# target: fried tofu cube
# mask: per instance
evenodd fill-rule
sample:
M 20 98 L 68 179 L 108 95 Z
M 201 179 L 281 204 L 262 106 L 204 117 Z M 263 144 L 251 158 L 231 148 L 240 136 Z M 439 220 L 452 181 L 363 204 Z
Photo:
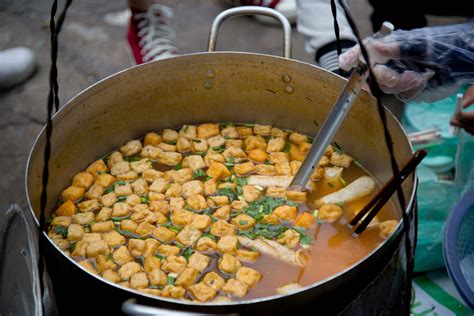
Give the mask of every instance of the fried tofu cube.
M 267 145 L 265 140 L 263 137 L 259 136 L 248 136 L 244 141 L 244 146 L 246 151 L 248 152 L 254 149 L 260 149 L 265 150 Z
M 279 152 L 283 150 L 285 146 L 286 141 L 285 140 L 283 137 L 278 137 L 269 140 L 267 146 L 266 151 L 269 153 L 275 152 Z
M 227 149 L 232 148 L 242 148 L 243 146 L 243 140 L 237 139 L 227 139 L 225 142 L 225 146 Z
M 204 194 L 207 195 L 212 195 L 216 193 L 217 187 L 216 182 L 214 179 L 210 179 L 204 182 Z
M 209 147 L 214 148 L 223 146 L 225 143 L 225 139 L 224 137 L 220 135 L 215 135 L 217 136 L 213 136 L 207 139 L 207 144 L 208 142 Z
M 201 282 L 200 282 L 189 287 L 189 290 L 192 295 L 197 301 L 201 302 L 205 302 L 209 301 L 214 298 L 217 294 L 217 292 L 212 288 Z
M 91 164 L 87 167 L 86 171 L 94 176 L 94 178 L 97 178 L 99 175 L 108 171 L 108 169 L 106 165 L 102 159 L 99 159 Z
M 119 149 L 125 156 L 131 156 L 139 153 L 142 149 L 142 142 L 141 144 L 140 140 L 133 140 L 128 142 Z
M 204 159 L 206 166 L 210 166 L 211 164 L 216 162 L 219 163 L 224 163 L 225 161 L 224 156 L 219 153 L 216 152 L 211 149 L 205 154 Z
M 185 203 L 183 197 L 173 198 L 174 197 L 170 198 L 170 209 L 173 210 L 180 210 L 184 208 Z
M 187 263 L 186 259 L 182 256 L 177 256 L 171 255 L 166 258 L 163 262 L 162 267 L 163 271 L 175 273 L 179 273 L 183 272 L 186 267 Z
M 83 238 L 82 240 L 88 243 L 102 240 L 101 234 L 95 233 L 84 233 Z
M 191 267 L 195 269 L 200 272 L 202 272 L 207 268 L 210 263 L 211 259 L 209 257 L 202 254 L 198 252 L 194 252 L 189 258 L 188 261 L 188 267 Z
M 170 297 L 175 299 L 179 299 L 183 298 L 186 292 L 186 291 L 183 287 L 170 285 L 166 285 L 162 291 L 162 294 L 160 294 L 164 297 Z
M 197 127 L 192 125 L 183 125 L 179 132 L 179 136 L 184 137 L 188 139 L 192 139 L 197 137 Z
M 249 206 L 249 205 L 246 201 L 238 200 L 234 200 L 231 204 L 232 208 L 238 211 L 242 212 L 244 208 Z
M 149 281 L 146 273 L 142 272 L 140 272 L 132 275 L 130 279 L 130 287 L 136 289 L 143 289 L 148 287 L 149 283 Z
M 111 167 L 111 171 L 110 169 L 112 175 L 116 176 L 128 173 L 130 171 L 131 171 L 130 163 L 127 161 L 121 161 L 116 163 Z
M 121 231 L 122 230 L 133 232 L 137 232 L 136 231 L 138 227 L 138 224 L 134 222 L 131 220 L 122 220 L 120 224 Z
M 176 234 L 175 232 L 165 227 L 160 226 L 153 230 L 152 235 L 154 237 L 163 242 L 169 243 L 170 242 L 175 238 Z
M 192 152 L 199 153 L 203 153 L 207 151 L 208 149 L 208 144 L 205 139 L 199 138 L 195 138 L 197 139 L 192 139 L 191 143 L 191 148 Z
M 87 242 L 82 240 L 83 241 L 78 241 L 75 245 L 74 249 L 71 254 L 72 257 L 85 257 L 86 255 L 86 249 L 88 244 Z
M 156 268 L 149 272 L 148 273 L 148 277 L 151 285 L 158 286 L 165 286 L 167 283 L 167 274 L 158 268 Z
M 165 215 L 169 213 L 170 207 L 170 206 L 169 202 L 162 200 L 158 200 L 160 201 L 149 201 L 149 207 L 151 211 L 161 213 Z
M 246 295 L 248 290 L 248 286 L 244 283 L 234 278 L 229 278 L 222 290 L 227 293 L 231 294 L 238 297 L 242 297 Z
M 157 158 L 158 163 L 171 166 L 175 166 L 181 162 L 182 160 L 182 155 L 181 153 L 173 152 L 160 152 Z
M 84 230 L 82 226 L 77 224 L 70 224 L 68 228 L 67 239 L 70 241 L 77 241 L 81 240 L 84 233 Z
M 197 211 L 206 209 L 208 205 L 207 204 L 206 200 L 202 195 L 198 194 L 196 194 L 189 196 L 186 200 L 186 204 L 193 210 Z
M 181 286 L 185 288 L 188 288 L 195 283 L 199 275 L 199 271 L 191 267 L 188 267 L 184 269 L 182 273 L 180 273 L 175 282 L 176 285 Z
M 379 236 L 384 239 L 387 239 L 392 233 L 396 228 L 398 224 L 398 221 L 396 220 L 388 220 L 381 222 L 379 225 Z
M 305 142 L 301 143 L 300 142 L 298 149 L 300 154 L 303 155 L 308 155 L 306 154 L 310 151 L 312 144 Z
M 291 175 L 291 168 L 289 162 L 280 162 L 275 164 L 275 171 L 277 175 Z
M 192 155 L 185 157 L 183 160 L 183 167 L 188 168 L 189 168 L 193 171 L 195 171 L 206 167 L 206 165 L 202 156 L 198 155 Z
M 109 155 L 107 159 L 107 164 L 109 168 L 110 168 L 115 164 L 118 162 L 124 161 L 123 156 L 119 151 L 115 151 Z
M 95 214 L 92 212 L 86 212 L 82 213 L 73 214 L 72 219 L 73 222 L 81 225 L 85 225 L 89 224 L 94 220 Z
M 91 228 L 92 232 L 97 233 L 102 233 L 110 231 L 114 229 L 114 225 L 113 221 L 107 221 L 105 222 L 98 222 L 91 224 Z
M 202 195 L 204 192 L 204 185 L 201 181 L 197 180 L 192 180 L 194 181 L 189 181 L 183 184 L 182 188 L 182 192 L 184 197 L 187 198 L 193 195 Z
M 98 214 L 96 215 L 95 220 L 97 222 L 104 222 L 110 220 L 112 213 L 112 209 L 111 209 L 107 207 L 102 207 Z
M 146 272 L 150 272 L 154 270 L 159 270 L 161 266 L 161 259 L 155 256 L 149 256 L 145 258 L 144 265 L 144 271 Z
M 80 211 L 83 212 L 93 212 L 100 209 L 100 207 L 99 202 L 95 199 L 91 200 L 90 200 L 82 202 L 78 204 L 77 205 Z
M 190 246 L 194 244 L 200 237 L 203 233 L 198 229 L 196 228 L 191 225 L 186 225 L 178 234 L 175 239 L 182 244 L 186 246 Z
M 256 169 L 256 168 L 253 162 L 250 161 L 248 162 L 237 164 L 234 165 L 234 171 L 237 176 L 245 176 L 250 173 L 253 173 Z
M 95 183 L 104 187 L 105 188 L 106 188 L 112 185 L 116 180 L 116 178 L 110 174 L 100 174 L 95 181 Z
M 237 125 L 236 130 L 240 138 L 245 138 L 249 136 L 253 135 L 253 131 L 252 127 L 244 126 L 238 126 Z
M 100 241 L 94 241 L 89 243 L 86 249 L 86 254 L 88 258 L 93 258 L 98 256 L 99 255 L 105 255 L 109 253 L 110 251 L 108 246 L 106 242 L 102 240 L 98 240 Z
M 236 233 L 236 226 L 233 225 L 223 220 L 219 219 L 218 221 L 214 222 L 211 226 L 211 233 L 216 236 L 221 237 L 229 235 L 235 235 Z
M 266 191 L 266 195 L 275 198 L 285 198 L 286 196 L 286 190 L 284 187 L 274 186 L 269 186 Z
M 162 137 L 156 133 L 152 132 L 150 132 L 146 134 L 144 138 L 144 146 L 150 145 L 155 146 L 159 145 L 162 141 Z
M 273 152 L 269 154 L 269 158 L 270 163 L 275 164 L 284 162 L 288 162 L 290 161 L 288 153 L 282 152 Z
M 97 274 L 97 272 L 96 270 L 90 261 L 86 260 L 83 260 L 79 262 L 80 265 L 90 272 L 94 274 Z
M 221 134 L 224 138 L 229 139 L 235 139 L 239 137 L 239 133 L 238 135 L 237 130 L 235 127 L 236 126 L 228 126 L 221 130 Z
M 168 187 L 169 187 L 170 183 L 167 179 L 161 178 L 157 178 L 159 179 L 154 180 L 149 189 L 151 191 L 159 193 L 164 193 Z
M 202 124 L 197 127 L 197 134 L 198 138 L 202 138 L 206 139 L 216 135 L 219 135 L 220 133 L 218 124 L 206 123 L 208 124 Z
M 345 154 L 336 152 L 335 152 L 331 155 L 330 159 L 330 163 L 335 166 L 346 168 L 348 168 L 351 164 L 353 159 L 349 156 Z
M 228 253 L 233 254 L 237 250 L 238 244 L 238 240 L 236 236 L 232 236 L 228 235 L 230 236 L 224 236 L 220 238 L 217 244 L 217 249 L 222 253 Z
M 291 175 L 295 175 L 299 169 L 302 163 L 301 161 L 294 160 L 290 162 Z
M 265 125 L 255 124 L 253 128 L 253 132 L 255 135 L 266 136 L 270 136 L 271 134 L 272 126 L 270 125 Z
M 203 277 L 202 282 L 216 291 L 221 291 L 225 284 L 225 280 L 220 275 L 215 272 L 209 272 Z
M 143 255 L 145 257 L 153 256 L 154 253 L 158 247 L 159 246 L 159 242 L 156 240 L 152 238 L 149 238 L 145 240 L 145 247 Z
M 118 271 L 121 280 L 128 281 L 131 277 L 133 274 L 141 272 L 141 268 L 139 263 L 135 262 L 128 262 L 121 266 Z
M 237 162 L 247 159 L 247 155 L 243 149 L 239 147 L 232 147 L 228 148 L 222 152 L 222 156 L 226 159 L 224 160 L 228 161 L 232 158 Z
M 142 173 L 147 170 L 152 169 L 152 163 L 149 159 L 145 158 L 138 161 L 135 161 L 130 163 L 131 169 L 138 173 Z
M 143 255 L 145 248 L 145 241 L 140 239 L 129 239 L 128 246 L 130 253 L 135 257 L 139 257 Z
M 100 199 L 101 202 L 103 206 L 108 207 L 112 206 L 113 205 L 118 201 L 118 197 L 117 196 L 114 192 L 110 192 L 110 193 L 103 195 Z
M 320 208 L 318 212 L 318 219 L 326 221 L 331 223 L 337 221 L 341 217 L 343 213 L 343 209 L 337 205 L 331 204 L 323 204 Z
M 209 215 L 201 214 L 195 214 L 193 217 L 191 224 L 194 227 L 202 231 L 206 230 L 211 224 L 212 222 L 211 217 L 207 216 Z
M 105 233 L 104 233 L 102 237 L 104 241 L 109 245 L 107 246 L 114 248 L 125 243 L 126 241 L 125 237 L 118 233 L 117 231 L 113 230 L 112 231 Z
M 307 192 L 295 191 L 287 191 L 286 194 L 287 199 L 288 199 L 295 202 L 301 203 L 305 203 L 307 200 Z
M 129 195 L 133 193 L 132 190 L 130 183 L 126 182 L 123 184 L 116 184 L 114 188 L 114 193 L 118 196 L 124 196 Z
M 284 139 L 287 137 L 288 133 L 278 128 L 274 127 L 273 127 L 271 132 L 271 136 L 276 137 L 280 137 Z
M 305 135 L 295 132 L 294 132 L 289 135 L 289 139 L 293 144 L 298 145 L 300 144 L 308 141 L 308 137 Z
M 256 167 L 256 173 L 262 175 L 271 175 L 275 174 L 275 166 L 271 165 L 263 164 L 258 164 Z
M 195 246 L 194 247 L 196 250 L 204 252 L 209 252 L 214 251 L 217 247 L 216 242 L 212 239 L 211 238 L 206 236 L 207 237 L 202 237 L 197 241 Z
M 138 179 L 138 173 L 132 170 L 131 171 L 118 175 L 117 176 L 117 180 L 121 180 L 130 181 L 137 179 Z
M 240 261 L 247 262 L 255 262 L 258 258 L 260 255 L 261 254 L 255 251 L 251 251 L 243 249 L 237 249 L 235 255 Z
M 300 234 L 296 231 L 292 229 L 287 229 L 276 241 L 284 245 L 291 249 L 296 247 L 299 245 L 300 239 Z
M 71 200 L 67 200 L 67 201 L 60 205 L 58 209 L 55 211 L 56 215 L 61 216 L 71 216 L 75 214 L 76 214 L 77 207 L 75 205 Z
M 250 202 L 252 202 L 258 199 L 262 196 L 262 191 L 258 188 L 256 186 L 250 185 L 246 185 L 242 187 L 243 193 L 244 194 L 242 194 L 245 201 Z
M 207 175 L 215 179 L 215 180 L 224 179 L 230 176 L 232 174 L 231 173 L 225 165 L 221 163 L 217 162 L 212 162 L 214 163 L 211 163 L 207 171 L 206 172 Z
M 165 193 L 165 195 L 167 198 L 174 197 L 180 197 L 182 193 L 182 186 L 177 183 L 171 183 Z
M 63 201 L 67 201 L 69 200 L 74 202 L 80 199 L 84 196 L 85 192 L 85 189 L 81 187 L 71 186 L 62 191 L 61 196 L 61 197 Z
M 231 208 L 229 205 L 224 205 L 216 210 L 212 215 L 214 218 L 218 218 L 226 221 L 230 218 Z
M 165 143 L 162 143 L 156 146 L 164 152 L 176 152 L 177 150 L 177 149 L 176 145 L 169 144 Z
M 156 179 L 164 177 L 163 176 L 163 172 L 157 170 L 151 169 L 149 170 L 147 170 L 142 173 L 142 179 L 143 179 L 149 183 L 153 183 Z
M 118 273 L 112 270 L 109 269 L 104 271 L 103 270 L 102 277 L 112 282 L 117 283 L 120 281 L 120 277 Z
M 207 202 L 210 208 L 216 208 L 220 206 L 227 205 L 229 204 L 229 197 L 226 195 L 220 195 L 218 196 L 212 196 L 208 197 Z
M 168 129 L 164 129 L 162 133 L 162 141 L 165 142 L 173 142 L 177 140 L 178 136 L 178 132 L 174 131 L 176 130 Z
M 219 269 L 223 272 L 231 275 L 235 274 L 237 270 L 241 267 L 241 263 L 240 262 L 237 258 L 232 255 L 228 253 L 224 253 L 221 258 L 218 265 Z
M 180 247 L 163 244 L 161 245 L 159 245 L 158 250 L 159 253 L 165 256 L 175 255 L 176 256 L 180 253 L 181 249 L 179 248 Z
M 306 229 L 310 229 L 315 223 L 315 219 L 313 215 L 310 213 L 308 212 L 304 212 L 300 214 L 296 220 L 294 226 L 297 226 L 302 227 Z
M 178 137 L 176 145 L 176 150 L 179 152 L 186 152 L 191 150 L 191 142 L 188 138 L 182 137 Z
M 275 208 L 272 214 L 276 215 L 280 220 L 284 220 L 292 222 L 296 219 L 297 211 L 297 207 L 287 205 L 283 205 L 276 208 Z
M 85 189 L 89 189 L 92 185 L 94 182 L 94 176 L 87 172 L 81 172 L 77 174 L 76 174 L 73 179 L 72 182 L 72 186 L 79 187 L 81 187 Z
M 191 223 L 195 214 L 193 212 L 186 210 L 181 209 L 177 209 L 172 211 L 171 219 L 174 224 L 182 226 L 187 225 Z
M 159 156 L 160 153 L 164 151 L 160 148 L 150 145 L 146 145 L 142 150 L 140 154 L 142 157 L 151 159 L 156 160 Z
M 324 177 L 325 173 L 325 169 L 319 166 L 317 166 L 314 170 L 311 176 L 311 180 L 314 182 L 318 181 Z
M 232 219 L 232 223 L 240 229 L 243 230 L 247 230 L 254 226 L 256 223 L 255 219 L 252 217 L 246 214 L 240 214 L 233 218 Z
M 248 152 L 248 158 L 256 162 L 261 163 L 265 162 L 267 160 L 268 156 L 268 155 L 265 150 L 261 149 L 253 149 Z
M 114 270 L 117 268 L 117 264 L 113 262 L 109 256 L 107 256 L 99 255 L 96 259 L 97 272 L 102 273 L 106 270 Z
M 239 281 L 249 286 L 250 287 L 254 287 L 261 279 L 262 278 L 262 274 L 254 269 L 247 267 L 241 266 L 237 271 L 235 278 Z

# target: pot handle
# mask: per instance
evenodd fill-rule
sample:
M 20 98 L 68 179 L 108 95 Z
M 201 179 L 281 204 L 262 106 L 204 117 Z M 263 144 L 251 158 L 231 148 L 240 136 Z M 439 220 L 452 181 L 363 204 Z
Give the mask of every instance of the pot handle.
M 241 7 L 238 7 L 226 10 L 217 15 L 212 24 L 208 42 L 208 52 L 212 52 L 215 51 L 217 39 L 217 34 L 219 29 L 221 25 L 227 18 L 236 16 L 249 15 L 262 15 L 274 18 L 280 22 L 283 28 L 283 57 L 287 58 L 291 58 L 291 26 L 287 19 L 284 15 L 277 11 L 273 9 L 263 7 L 253 6 L 245 6 Z
M 127 315 L 155 315 L 178 316 L 209 316 L 214 315 L 238 316 L 238 314 L 223 314 L 201 313 L 186 311 L 174 310 L 170 309 L 152 306 L 141 305 L 137 303 L 135 299 L 131 298 L 122 303 L 122 311 Z

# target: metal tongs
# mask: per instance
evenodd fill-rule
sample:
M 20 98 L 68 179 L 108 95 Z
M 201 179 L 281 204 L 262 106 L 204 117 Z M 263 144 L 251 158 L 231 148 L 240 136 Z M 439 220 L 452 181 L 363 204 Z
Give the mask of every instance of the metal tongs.
M 311 148 L 298 171 L 295 175 L 290 185 L 291 190 L 303 191 L 311 176 L 315 167 L 322 157 L 345 119 L 368 76 L 368 65 L 360 58 L 358 64 L 355 68 L 353 68 L 346 84 L 341 94 L 315 137 Z M 384 22 L 379 32 L 373 35 L 374 38 L 381 38 L 391 33 L 395 27 L 390 22 Z

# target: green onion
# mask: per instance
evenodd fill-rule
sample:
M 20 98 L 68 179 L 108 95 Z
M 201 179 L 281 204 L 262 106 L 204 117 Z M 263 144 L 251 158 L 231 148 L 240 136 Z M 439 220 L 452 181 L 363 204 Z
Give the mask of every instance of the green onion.
M 311 245 L 312 245 L 313 241 L 312 237 L 308 235 L 304 235 L 306 236 L 301 237 L 300 242 L 301 245 L 306 245 L 304 246 Z
M 341 177 L 339 177 L 339 180 L 343 186 L 346 186 L 347 184 L 347 182 Z
M 69 251 L 70 253 L 74 252 L 74 251 L 76 247 L 76 243 L 72 243 L 71 245 L 70 243 Z
M 171 145 L 175 145 L 178 143 L 175 141 L 169 141 L 164 143 Z
M 341 146 L 336 142 L 334 142 L 333 145 L 334 149 L 338 154 L 342 154 L 343 152 Z
M 173 167 L 173 170 L 179 170 L 183 168 L 181 161 L 180 163 L 179 163 Z
M 203 233 L 201 237 L 208 237 L 214 240 L 217 240 L 217 236 L 214 235 L 210 233 Z
M 126 181 L 124 180 L 120 180 L 116 181 L 114 185 L 126 185 Z
M 46 223 L 48 227 L 49 226 L 50 226 L 52 222 L 55 217 L 54 214 L 50 214 L 48 218 Z
M 230 202 L 231 201 L 235 199 L 235 193 L 231 188 L 227 187 L 225 188 L 217 189 L 216 191 L 216 195 L 224 195 L 228 196 Z
M 160 253 L 155 252 L 154 255 L 156 257 L 160 259 L 160 260 L 164 260 L 167 258 L 165 256 L 158 254 Z
M 63 202 L 61 198 L 58 198 L 55 203 L 54 207 L 56 208 L 60 206 Z
M 183 251 L 182 256 L 186 258 L 185 259 L 189 261 L 189 257 L 193 254 L 193 252 L 192 248 L 189 247 L 187 248 Z
M 224 151 L 226 149 L 222 146 L 216 146 L 211 148 L 213 149 L 212 150 L 218 153 L 220 153 Z
M 251 123 L 253 124 L 248 123 L 250 124 L 246 124 L 243 126 L 248 127 L 252 127 L 253 128 L 255 124 Z
M 359 167 L 362 168 L 363 168 L 362 164 L 357 160 L 353 159 L 354 164 Z
M 168 230 L 169 229 L 177 233 L 181 231 L 182 229 L 181 227 L 172 225 L 173 224 L 169 224 L 168 226 Z
M 112 253 L 108 253 L 106 256 L 106 260 L 109 261 L 112 259 Z
M 115 222 L 119 222 L 130 218 L 131 216 L 131 214 L 128 214 L 128 215 L 121 217 L 112 217 L 111 220 Z
M 66 227 L 60 226 L 55 226 L 54 228 L 54 232 L 55 234 L 59 234 L 65 239 L 67 238 L 68 230 Z
M 114 191 L 114 186 L 112 185 L 108 187 L 107 187 L 104 192 L 104 194 L 108 194 Z
M 185 247 L 185 245 L 175 240 L 174 242 L 173 240 L 173 244 L 179 248 L 184 249 Z
M 226 158 L 227 162 L 224 163 L 225 166 L 230 167 L 234 165 L 235 163 L 235 158 L 231 156 L 230 156 Z
M 125 202 L 127 198 L 127 196 L 119 196 L 117 201 L 120 202 Z
M 247 225 L 248 223 L 248 221 L 246 220 L 240 220 L 239 223 L 241 225 Z
M 199 169 L 193 172 L 193 177 L 194 179 L 206 176 L 205 172 L 201 169 Z
M 174 285 L 175 278 L 172 276 L 168 275 L 167 282 L 168 285 Z
M 197 155 L 203 156 L 206 155 L 206 152 L 195 152 L 192 154 Z
M 286 153 L 289 153 L 291 149 L 291 144 L 288 142 L 286 142 L 284 147 L 282 151 Z
M 201 140 L 199 139 L 192 139 L 193 142 L 197 143 L 201 143 Z
M 130 231 L 124 230 L 119 229 L 121 228 L 115 227 L 115 230 L 120 234 L 127 237 L 137 239 L 141 239 L 143 238 L 139 235 Z
M 147 204 L 149 203 L 148 198 L 147 196 L 142 196 L 141 195 L 140 200 L 142 204 Z
M 133 156 L 129 157 L 125 156 L 124 159 L 125 160 L 129 162 L 134 162 L 139 161 L 143 158 L 140 156 Z

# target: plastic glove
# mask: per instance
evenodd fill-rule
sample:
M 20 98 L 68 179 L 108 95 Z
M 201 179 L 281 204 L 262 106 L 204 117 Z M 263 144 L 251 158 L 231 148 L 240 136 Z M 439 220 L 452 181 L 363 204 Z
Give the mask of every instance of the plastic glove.
M 474 112 L 459 112 L 456 116 L 452 118 L 450 124 L 464 129 L 470 134 L 474 135 Z M 473 104 L 474 104 L 474 85 L 468 89 L 464 95 L 463 100 L 463 108 L 466 108 Z
M 412 100 L 430 102 L 442 99 L 450 95 L 462 85 L 474 83 L 474 19 L 467 23 L 453 25 L 421 28 L 409 31 L 397 30 L 385 37 L 376 39 L 371 37 L 364 40 L 371 60 L 373 71 L 381 88 L 385 93 L 394 94 L 403 101 Z M 357 44 L 339 57 L 339 64 L 340 68 L 347 71 L 356 65 L 361 55 L 360 48 Z

